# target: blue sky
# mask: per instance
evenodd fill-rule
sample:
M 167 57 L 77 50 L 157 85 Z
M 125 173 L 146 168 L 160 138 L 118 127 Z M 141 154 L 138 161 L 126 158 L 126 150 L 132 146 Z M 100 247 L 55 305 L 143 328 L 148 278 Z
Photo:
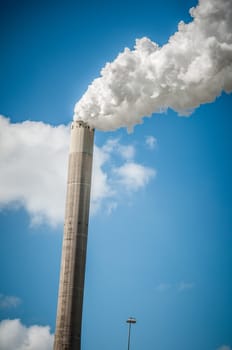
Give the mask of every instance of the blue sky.
M 95 180 L 90 221 L 82 338 L 83 350 L 98 349 L 124 350 L 127 345 L 127 317 L 134 316 L 138 321 L 132 330 L 131 349 L 148 349 L 229 350 L 232 346 L 232 301 L 231 268 L 232 264 L 231 177 L 231 95 L 223 93 L 213 103 L 202 105 L 187 119 L 170 110 L 147 119 L 130 134 L 123 128 L 113 132 L 96 131 Z M 51 349 L 51 339 L 47 325 L 54 334 L 63 226 L 63 210 L 69 134 L 68 125 L 72 119 L 74 105 L 107 61 L 112 61 L 125 46 L 132 48 L 136 38 L 147 36 L 160 45 L 164 45 L 175 31 L 180 20 L 190 21 L 189 8 L 196 5 L 196 1 L 118 1 L 113 3 L 105 1 L 84 2 L 80 1 L 20 1 L 1 1 L 1 56 L 0 75 L 1 79 L 0 112 L 2 116 L 0 127 L 1 170 L 0 225 L 1 229 L 0 258 L 0 318 L 4 323 L 0 323 L 0 349 L 19 349 L 19 331 L 27 338 L 33 325 L 40 326 L 36 329 L 45 341 L 44 345 L 33 343 L 31 349 Z M 35 123 L 23 124 L 27 119 Z M 21 319 L 12 323 L 5 320 Z

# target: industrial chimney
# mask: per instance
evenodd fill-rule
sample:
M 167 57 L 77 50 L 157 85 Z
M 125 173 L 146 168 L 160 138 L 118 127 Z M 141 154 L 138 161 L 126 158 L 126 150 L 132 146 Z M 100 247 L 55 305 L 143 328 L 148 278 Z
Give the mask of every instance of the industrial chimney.
M 54 346 L 54 350 L 80 350 L 81 346 L 81 327 L 85 271 L 88 227 L 92 165 L 93 151 L 94 129 L 90 128 L 87 124 L 81 121 L 74 121 L 71 126 L 71 138 L 69 160 L 66 205 L 63 244 L 59 291 L 57 313 L 56 328 Z

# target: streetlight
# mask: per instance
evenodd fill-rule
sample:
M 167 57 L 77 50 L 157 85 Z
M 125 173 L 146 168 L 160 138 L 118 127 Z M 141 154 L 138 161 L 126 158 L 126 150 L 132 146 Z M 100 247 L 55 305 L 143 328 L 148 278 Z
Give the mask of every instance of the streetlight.
M 130 338 L 131 328 L 131 324 L 135 324 L 136 323 L 136 319 L 133 317 L 129 317 L 126 322 L 129 324 L 128 340 L 128 350 L 130 350 Z

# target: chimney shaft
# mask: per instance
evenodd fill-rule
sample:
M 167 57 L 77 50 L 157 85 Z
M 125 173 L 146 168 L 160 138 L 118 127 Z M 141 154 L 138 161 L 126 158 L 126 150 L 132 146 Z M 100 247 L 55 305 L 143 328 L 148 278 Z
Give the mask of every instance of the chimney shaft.
M 71 128 L 71 138 L 69 160 L 66 205 L 62 254 L 58 303 L 57 314 L 54 350 L 80 350 L 81 346 L 81 327 L 85 271 L 88 227 L 90 196 L 93 150 L 94 130 L 82 121 L 73 121 Z

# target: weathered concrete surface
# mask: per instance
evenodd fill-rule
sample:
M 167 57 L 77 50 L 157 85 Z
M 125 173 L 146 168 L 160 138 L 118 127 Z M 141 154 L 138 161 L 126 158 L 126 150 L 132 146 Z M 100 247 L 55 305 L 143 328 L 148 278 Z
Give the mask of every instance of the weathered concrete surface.
M 71 128 L 71 138 L 69 160 L 65 218 L 60 279 L 58 303 L 57 314 L 54 350 L 80 350 L 81 346 L 81 334 L 82 312 L 85 271 L 87 242 L 89 213 L 92 164 L 93 150 L 94 130 L 84 123 L 80 121 L 73 121 Z

